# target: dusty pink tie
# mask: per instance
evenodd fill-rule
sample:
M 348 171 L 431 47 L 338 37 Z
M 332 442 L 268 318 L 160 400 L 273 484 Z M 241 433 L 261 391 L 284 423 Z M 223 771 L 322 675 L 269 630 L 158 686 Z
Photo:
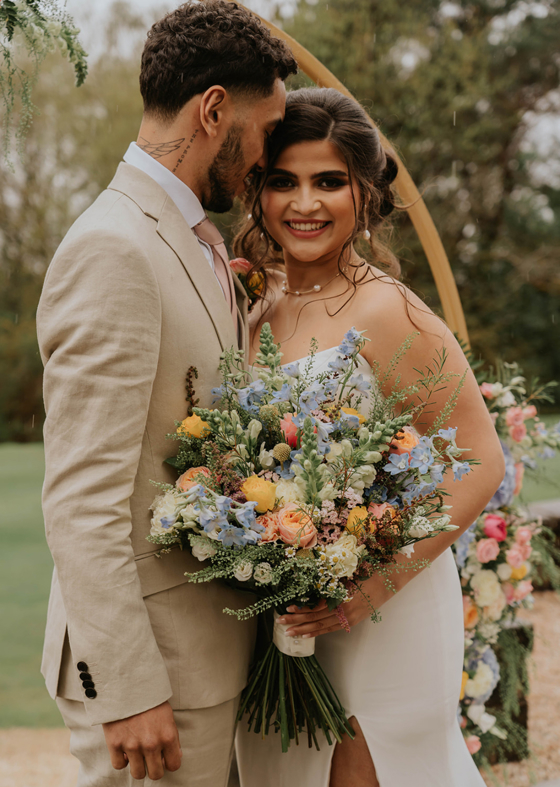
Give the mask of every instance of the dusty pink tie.
M 193 230 L 196 235 L 212 249 L 215 273 L 222 288 L 227 303 L 229 307 L 236 332 L 237 332 L 237 310 L 232 272 L 229 265 L 227 251 L 222 236 L 217 228 L 210 219 L 206 217 L 198 224 L 194 226 Z

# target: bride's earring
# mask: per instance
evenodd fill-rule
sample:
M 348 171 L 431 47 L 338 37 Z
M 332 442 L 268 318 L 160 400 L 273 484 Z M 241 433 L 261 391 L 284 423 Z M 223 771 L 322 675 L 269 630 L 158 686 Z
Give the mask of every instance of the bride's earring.
M 371 234 L 369 230 L 367 229 L 366 229 L 363 234 L 363 238 L 367 241 L 369 241 L 371 237 Z

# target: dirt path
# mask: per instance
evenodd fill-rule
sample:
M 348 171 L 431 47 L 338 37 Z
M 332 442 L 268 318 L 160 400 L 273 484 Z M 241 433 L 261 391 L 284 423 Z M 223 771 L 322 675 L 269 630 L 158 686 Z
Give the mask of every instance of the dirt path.
M 492 776 L 486 775 L 488 787 L 529 787 L 539 782 L 560 778 L 560 599 L 552 592 L 537 594 L 534 611 L 522 614 L 533 621 L 535 628 L 535 644 L 532 669 L 532 689 L 529 701 L 530 738 L 534 756 L 531 761 L 494 767 Z M 69 733 L 64 729 L 29 729 L 18 728 L 0 730 L 0 787 L 75 787 L 78 765 L 68 751 Z M 239 783 L 232 779 L 230 787 Z

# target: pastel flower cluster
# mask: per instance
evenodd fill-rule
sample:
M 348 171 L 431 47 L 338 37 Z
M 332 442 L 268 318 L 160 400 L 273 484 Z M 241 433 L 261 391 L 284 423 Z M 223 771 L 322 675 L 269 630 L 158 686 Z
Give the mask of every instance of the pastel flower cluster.
M 192 577 L 194 582 L 221 578 L 250 588 L 258 597 L 256 604 L 234 613 L 242 617 L 295 602 L 315 603 L 324 597 L 335 607 L 351 597 L 356 585 L 376 571 L 393 563 L 398 553 L 411 557 L 416 542 L 454 528 L 439 487 L 448 471 L 457 481 L 471 469 L 456 442 L 456 429 L 440 429 L 429 435 L 421 435 L 410 425 L 415 412 L 376 420 L 368 405 L 372 383 L 356 372 L 358 356 L 366 341 L 354 327 L 347 332 L 328 371 L 315 375 L 297 363 L 281 366 L 281 355 L 267 324 L 263 327 L 257 363 L 249 376 L 238 352 L 225 353 L 221 363 L 223 384 L 213 392 L 220 406 L 216 409 L 195 408 L 176 428 L 186 462 L 174 462 L 181 472 L 175 487 L 165 486 L 154 502 L 150 540 L 167 549 L 177 544 L 191 549 L 194 556 L 208 565 Z

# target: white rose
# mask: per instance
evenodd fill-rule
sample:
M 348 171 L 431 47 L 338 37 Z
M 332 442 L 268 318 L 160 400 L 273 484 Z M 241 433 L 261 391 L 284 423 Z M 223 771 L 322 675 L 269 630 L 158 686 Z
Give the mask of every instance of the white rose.
M 483 662 L 480 662 L 477 668 L 474 678 L 467 680 L 465 687 L 465 694 L 470 697 L 474 698 L 486 695 L 493 685 L 494 679 L 492 671 L 489 665 Z
M 255 567 L 253 576 L 256 582 L 263 584 L 268 584 L 272 579 L 272 568 L 270 564 L 265 562 L 259 564 Z
M 474 723 L 478 725 L 482 733 L 485 733 L 491 730 L 496 721 L 496 717 L 486 712 L 484 704 L 475 704 L 470 705 L 467 711 L 467 715 Z
M 305 502 L 305 492 L 304 483 L 297 479 L 292 480 L 282 480 L 278 482 L 276 489 L 276 495 L 277 499 L 282 499 L 284 505 L 292 502 L 303 503 Z
M 490 621 L 497 621 L 501 618 L 503 610 L 506 605 L 506 599 L 504 594 L 502 591 L 492 603 L 483 608 L 483 618 Z
M 178 504 L 183 502 L 182 500 L 174 490 L 170 490 L 161 495 L 157 496 L 153 502 L 151 508 L 153 515 L 151 522 L 151 535 L 160 535 L 171 532 L 173 524 L 175 520 L 175 513 Z M 167 520 L 162 524 L 162 519 Z
M 217 550 L 214 548 L 209 540 L 201 541 L 197 540 L 192 547 L 192 552 L 193 556 L 197 558 L 201 562 L 215 555 Z
M 477 605 L 481 607 L 485 607 L 491 605 L 502 593 L 499 581 L 495 572 L 490 570 L 480 570 L 471 577 L 471 587 L 473 588 Z
M 507 563 L 501 563 L 497 569 L 497 573 L 499 577 L 502 581 L 506 581 L 511 578 L 512 570 L 511 566 Z
M 325 554 L 327 555 L 330 571 L 335 577 L 351 577 L 356 570 L 360 556 L 365 548 L 363 545 L 358 548 L 356 536 L 345 532 L 336 542 L 329 544 L 325 547 Z
M 251 563 L 247 561 L 241 561 L 236 567 L 234 573 L 234 577 L 239 581 L 246 581 L 250 579 L 253 572 L 253 568 Z

